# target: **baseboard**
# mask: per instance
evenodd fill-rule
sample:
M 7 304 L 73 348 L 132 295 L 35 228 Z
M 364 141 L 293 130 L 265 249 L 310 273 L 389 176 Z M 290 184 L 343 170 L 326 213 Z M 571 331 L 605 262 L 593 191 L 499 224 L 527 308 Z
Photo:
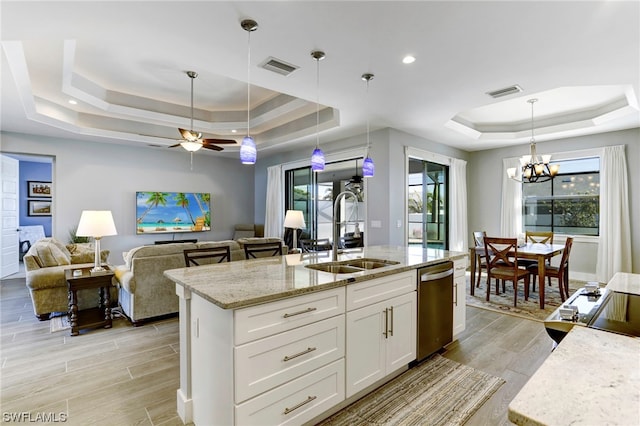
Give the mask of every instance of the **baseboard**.
M 180 418 L 184 424 L 188 424 L 193 422 L 193 400 L 186 398 L 181 389 L 177 389 L 177 411 Z
M 595 274 L 573 271 L 569 271 L 569 278 L 575 280 L 588 282 L 589 281 L 597 281 L 596 276 Z

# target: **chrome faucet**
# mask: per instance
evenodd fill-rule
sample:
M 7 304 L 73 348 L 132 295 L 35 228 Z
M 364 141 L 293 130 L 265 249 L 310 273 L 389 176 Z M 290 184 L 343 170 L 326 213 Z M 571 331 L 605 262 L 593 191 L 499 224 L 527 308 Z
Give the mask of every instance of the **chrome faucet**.
M 337 214 L 338 206 L 341 200 L 349 196 L 353 197 L 356 203 L 358 202 L 357 196 L 351 191 L 346 190 L 338 194 L 334 203 L 333 216 L 332 224 L 333 226 L 333 235 L 332 260 L 337 262 L 338 252 L 338 241 L 339 239 L 337 223 Z

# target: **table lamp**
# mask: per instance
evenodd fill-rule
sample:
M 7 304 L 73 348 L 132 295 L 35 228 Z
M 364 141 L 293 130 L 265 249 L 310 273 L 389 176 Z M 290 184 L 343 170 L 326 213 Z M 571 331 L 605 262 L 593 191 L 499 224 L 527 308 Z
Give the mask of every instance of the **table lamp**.
M 91 269 L 91 272 L 96 272 L 105 271 L 105 268 L 101 267 L 100 248 L 100 239 L 105 236 L 117 235 L 117 233 L 111 211 L 106 210 L 100 211 L 92 211 L 86 210 L 83 211 L 77 228 L 76 235 L 78 236 L 93 237 L 95 241 L 95 247 L 94 268 Z
M 305 228 L 306 226 L 304 218 L 302 211 L 294 210 L 287 210 L 284 221 L 284 228 L 293 228 L 293 251 L 297 252 L 297 230 L 300 229 Z

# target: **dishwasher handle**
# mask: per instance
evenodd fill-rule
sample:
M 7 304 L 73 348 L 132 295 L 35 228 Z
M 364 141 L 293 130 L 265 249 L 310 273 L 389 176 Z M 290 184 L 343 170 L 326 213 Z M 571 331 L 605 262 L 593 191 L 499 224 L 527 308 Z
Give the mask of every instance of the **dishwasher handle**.
M 453 269 L 448 269 L 446 270 L 441 272 L 433 273 L 427 273 L 421 274 L 420 281 L 423 282 L 433 281 L 437 280 L 453 275 L 454 271 Z

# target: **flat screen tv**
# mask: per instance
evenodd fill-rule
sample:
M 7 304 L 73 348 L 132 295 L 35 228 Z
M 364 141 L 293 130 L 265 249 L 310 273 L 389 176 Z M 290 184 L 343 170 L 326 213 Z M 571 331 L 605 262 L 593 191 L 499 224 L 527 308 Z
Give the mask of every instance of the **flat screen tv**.
M 136 234 L 182 233 L 211 231 L 210 193 L 160 192 L 144 192 L 138 191 L 136 195 Z

